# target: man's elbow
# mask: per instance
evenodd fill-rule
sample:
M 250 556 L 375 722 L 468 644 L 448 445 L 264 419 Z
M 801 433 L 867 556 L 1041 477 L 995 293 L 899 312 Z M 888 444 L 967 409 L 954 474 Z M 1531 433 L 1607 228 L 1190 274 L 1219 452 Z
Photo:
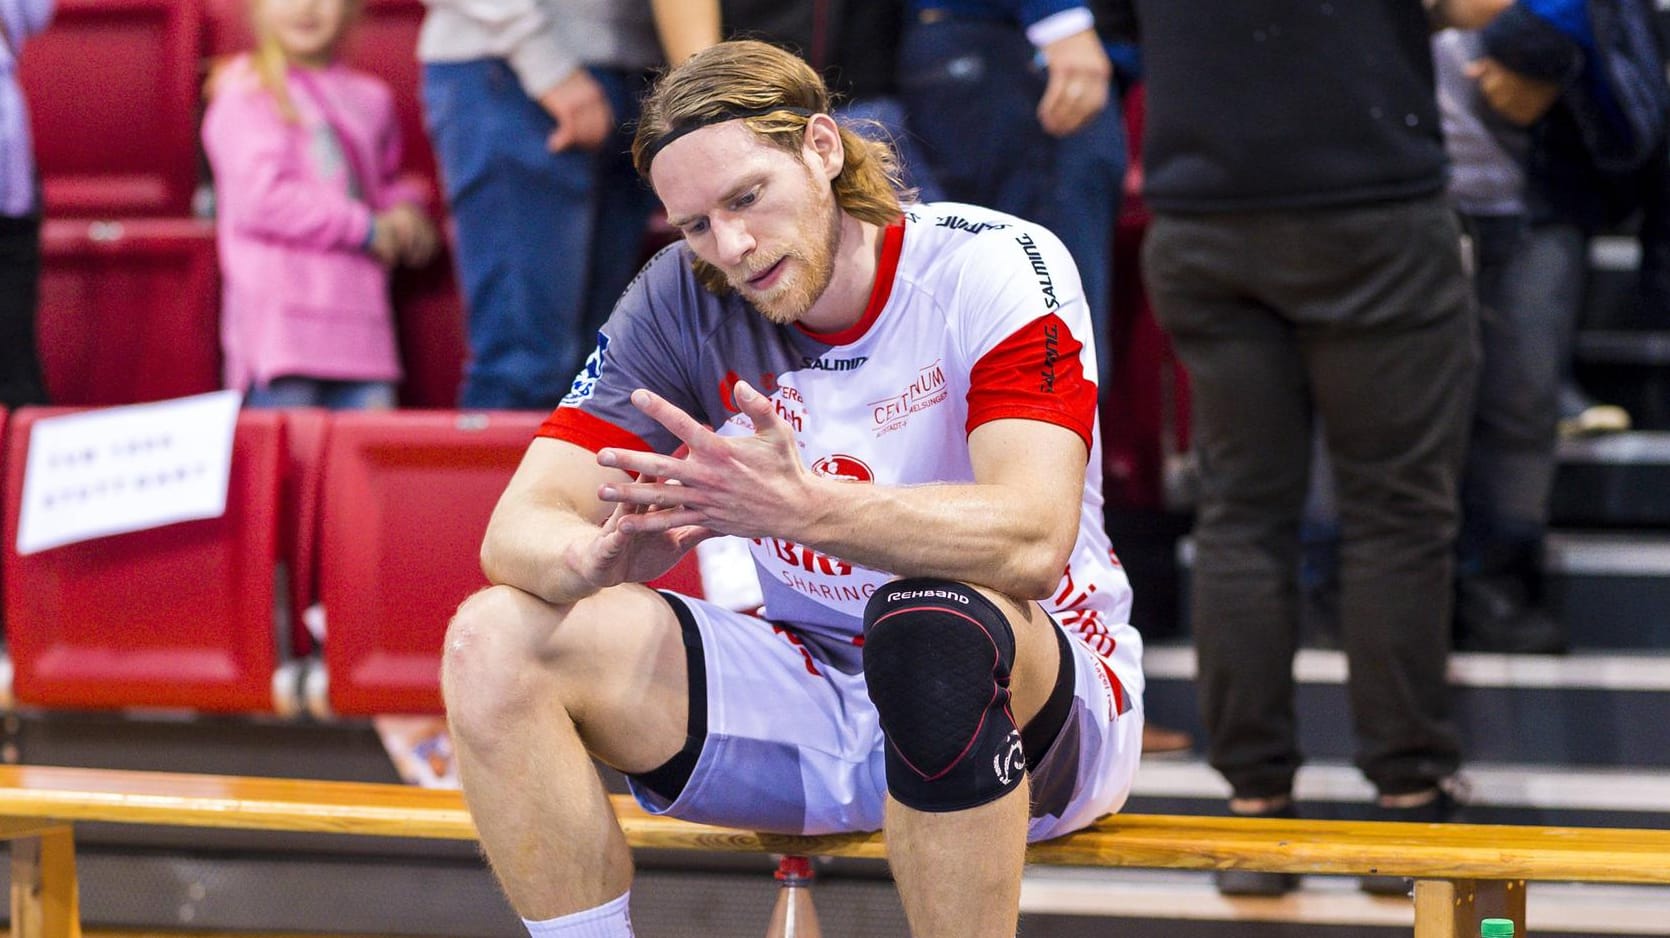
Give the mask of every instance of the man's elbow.
M 1013 573 L 1015 581 L 1011 589 L 1012 594 L 1028 599 L 1042 600 L 1052 596 L 1059 587 L 1076 539 L 1051 536 L 1039 539 L 1019 554 Z
M 484 539 L 478 552 L 478 560 L 481 571 L 489 583 L 495 585 L 502 585 L 503 581 L 501 576 L 497 553 L 494 547 L 492 539 L 489 537 Z
M 511 583 L 511 576 L 509 568 L 509 553 L 502 530 L 491 520 L 478 552 L 478 561 L 482 572 L 491 585 L 505 585 Z

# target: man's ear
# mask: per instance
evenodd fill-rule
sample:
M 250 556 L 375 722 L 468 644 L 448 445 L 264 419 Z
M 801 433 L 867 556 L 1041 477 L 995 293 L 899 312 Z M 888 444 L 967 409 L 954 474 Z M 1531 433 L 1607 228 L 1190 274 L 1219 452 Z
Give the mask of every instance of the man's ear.
M 807 164 L 831 181 L 838 176 L 844 167 L 844 146 L 837 123 L 829 114 L 817 113 L 808 119 L 803 142 Z

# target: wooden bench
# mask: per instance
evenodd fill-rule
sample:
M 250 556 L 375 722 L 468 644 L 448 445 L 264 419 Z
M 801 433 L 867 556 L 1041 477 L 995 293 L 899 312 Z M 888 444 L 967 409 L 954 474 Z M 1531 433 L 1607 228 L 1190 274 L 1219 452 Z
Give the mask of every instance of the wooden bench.
M 1415 878 L 1414 934 L 1419 938 L 1472 938 L 1482 916 L 1511 917 L 1523 935 L 1526 881 L 1670 884 L 1670 831 L 1248 819 L 1183 816 L 1114 815 L 1076 834 L 1031 846 L 1028 860 L 1037 864 L 1206 870 L 1233 868 L 1312 874 L 1397 875 Z M 75 822 L 87 822 L 462 840 L 475 840 L 476 832 L 458 793 L 397 785 L 0 765 L 0 837 L 12 844 L 11 934 L 16 938 L 63 938 L 80 935 L 73 834 Z M 881 834 L 793 837 L 723 829 L 647 815 L 624 795 L 613 799 L 629 844 L 642 848 L 881 858 L 885 848 Z

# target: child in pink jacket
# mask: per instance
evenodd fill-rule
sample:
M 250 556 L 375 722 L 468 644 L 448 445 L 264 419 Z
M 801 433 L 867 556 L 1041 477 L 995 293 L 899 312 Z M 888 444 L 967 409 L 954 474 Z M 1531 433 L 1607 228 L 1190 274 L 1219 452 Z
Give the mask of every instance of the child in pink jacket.
M 423 265 L 436 249 L 436 232 L 423 211 L 424 192 L 396 180 L 400 143 L 390 90 L 376 78 L 349 69 L 335 60 L 339 41 L 357 11 L 355 0 L 252 0 L 257 49 L 228 63 L 214 79 L 202 133 L 216 182 L 219 256 L 223 280 L 221 331 L 227 387 L 247 391 L 246 406 L 392 407 L 401 374 L 388 290 L 388 268 L 396 264 Z

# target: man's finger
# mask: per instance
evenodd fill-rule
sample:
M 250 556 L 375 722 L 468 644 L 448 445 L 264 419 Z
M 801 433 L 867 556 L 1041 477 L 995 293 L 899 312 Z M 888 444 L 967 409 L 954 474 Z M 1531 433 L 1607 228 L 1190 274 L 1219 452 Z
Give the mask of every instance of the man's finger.
M 681 469 L 689 465 L 685 460 L 664 456 L 660 454 L 610 448 L 605 448 L 597 453 L 597 461 L 600 466 L 619 469 L 636 475 L 639 482 L 647 482 L 659 479 L 670 479 L 683 481 Z
M 649 390 L 640 388 L 631 394 L 632 402 L 641 412 L 655 420 L 686 444 L 694 448 L 707 442 L 716 435 L 688 414 L 662 397 Z
M 696 489 L 671 482 L 609 483 L 599 488 L 599 500 L 608 503 L 625 503 L 650 509 L 667 509 L 683 505 L 704 506 L 710 503 L 710 496 Z
M 733 397 L 741 411 L 753 421 L 756 435 L 764 435 L 780 431 L 786 424 L 777 412 L 770 398 L 760 393 L 747 382 L 740 379 L 733 388 Z
M 700 527 L 705 520 L 701 512 L 687 508 L 661 510 L 635 515 L 622 521 L 622 532 L 633 535 L 663 533 L 681 528 Z M 696 539 L 701 540 L 714 535 L 710 534 Z

